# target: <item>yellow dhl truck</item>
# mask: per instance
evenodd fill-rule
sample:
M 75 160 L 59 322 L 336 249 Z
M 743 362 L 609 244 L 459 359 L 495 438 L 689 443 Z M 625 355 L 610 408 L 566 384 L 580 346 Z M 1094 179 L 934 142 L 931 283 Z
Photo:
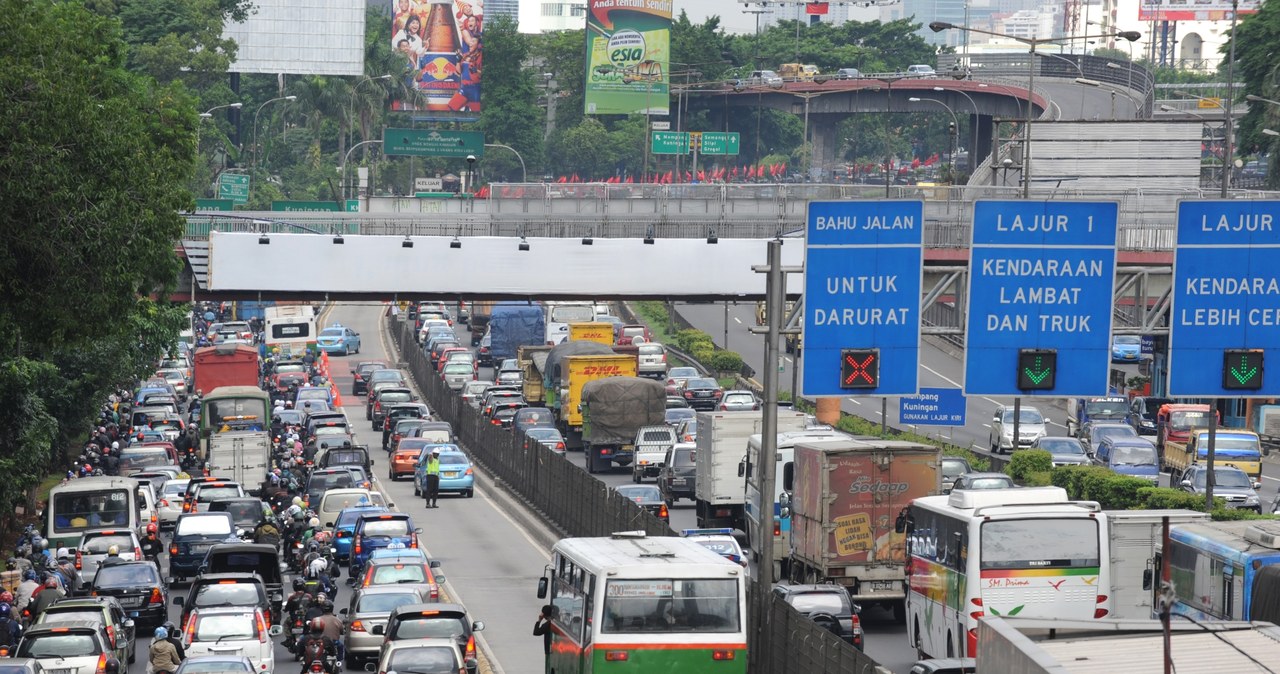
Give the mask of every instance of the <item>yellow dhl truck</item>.
M 614 342 L 613 324 L 604 322 L 581 322 L 569 324 L 569 341 L 590 341 L 612 346 Z
M 1216 430 L 1214 467 L 1227 465 L 1236 467 L 1256 481 L 1261 481 L 1261 449 L 1259 437 L 1256 433 L 1243 429 L 1224 428 Z M 1207 461 L 1209 430 L 1203 428 L 1191 429 L 1186 442 L 1170 440 L 1165 441 L 1163 457 L 1164 465 L 1171 469 L 1172 483 L 1176 485 L 1190 466 Z
M 638 361 L 634 355 L 579 355 L 566 357 L 562 370 L 562 378 L 553 398 L 550 390 L 543 392 L 548 405 L 558 416 L 558 426 L 565 438 L 566 446 L 571 449 L 579 449 L 582 445 L 583 416 L 582 411 L 582 388 L 588 382 L 611 377 L 636 377 L 638 373 Z

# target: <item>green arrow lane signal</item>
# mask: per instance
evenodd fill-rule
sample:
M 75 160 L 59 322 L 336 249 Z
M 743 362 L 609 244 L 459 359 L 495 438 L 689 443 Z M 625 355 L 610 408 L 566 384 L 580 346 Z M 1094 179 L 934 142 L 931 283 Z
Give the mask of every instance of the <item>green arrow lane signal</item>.
M 1229 350 L 1223 351 L 1223 367 L 1222 388 L 1229 390 L 1258 390 L 1262 388 L 1264 367 L 1264 352 L 1260 350 Z
M 1056 351 L 1047 349 L 1021 349 L 1018 355 L 1016 375 L 1017 379 L 1017 389 L 1022 390 L 1052 390 L 1056 384 Z

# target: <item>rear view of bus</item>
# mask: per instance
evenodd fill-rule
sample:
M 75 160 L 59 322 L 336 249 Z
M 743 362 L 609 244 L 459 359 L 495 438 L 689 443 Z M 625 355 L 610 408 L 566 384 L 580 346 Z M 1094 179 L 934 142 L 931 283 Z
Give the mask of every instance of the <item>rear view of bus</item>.
M 548 598 L 552 608 L 551 670 L 561 674 L 596 672 L 662 672 L 666 674 L 744 674 L 747 670 L 746 604 L 744 569 L 693 541 L 674 537 L 647 537 L 641 532 L 623 532 L 608 538 L 563 539 L 555 545 L 549 574 L 539 582 L 539 598 Z
M 1085 620 L 1108 617 L 1110 613 L 1109 542 L 1105 515 L 1095 503 L 1068 501 L 1065 490 L 1055 487 L 997 490 L 958 490 L 949 495 L 915 499 L 906 524 L 909 555 L 907 612 L 909 639 L 931 657 L 975 656 L 978 620 L 985 615 Z

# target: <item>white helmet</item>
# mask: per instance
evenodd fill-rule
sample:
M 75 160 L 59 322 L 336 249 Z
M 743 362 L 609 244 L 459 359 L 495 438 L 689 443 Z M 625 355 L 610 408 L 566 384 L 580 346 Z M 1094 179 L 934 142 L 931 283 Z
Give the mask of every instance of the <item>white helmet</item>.
M 316 576 L 327 571 L 328 563 L 322 558 L 315 558 L 309 565 L 308 570 L 311 576 Z
M 308 522 L 308 527 L 319 527 L 320 523 L 317 517 L 312 517 Z

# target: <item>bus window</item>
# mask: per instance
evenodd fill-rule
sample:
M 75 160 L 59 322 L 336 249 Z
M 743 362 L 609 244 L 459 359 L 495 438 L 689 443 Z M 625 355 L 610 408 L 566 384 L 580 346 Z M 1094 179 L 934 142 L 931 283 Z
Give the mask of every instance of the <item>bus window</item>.
M 738 581 L 727 579 L 645 579 L 641 580 L 611 580 L 607 582 L 604 600 L 604 621 L 600 628 L 602 633 L 693 632 L 711 633 L 738 631 L 740 619 L 737 598 Z
M 205 400 L 205 427 L 215 432 L 223 432 L 227 430 L 265 430 L 264 421 L 266 417 L 266 409 L 262 400 L 255 398 L 226 398 L 226 399 Z
M 73 491 L 54 494 L 51 500 L 51 509 L 55 533 L 66 533 L 91 528 L 130 525 L 129 498 L 129 490 L 121 488 L 96 491 Z

